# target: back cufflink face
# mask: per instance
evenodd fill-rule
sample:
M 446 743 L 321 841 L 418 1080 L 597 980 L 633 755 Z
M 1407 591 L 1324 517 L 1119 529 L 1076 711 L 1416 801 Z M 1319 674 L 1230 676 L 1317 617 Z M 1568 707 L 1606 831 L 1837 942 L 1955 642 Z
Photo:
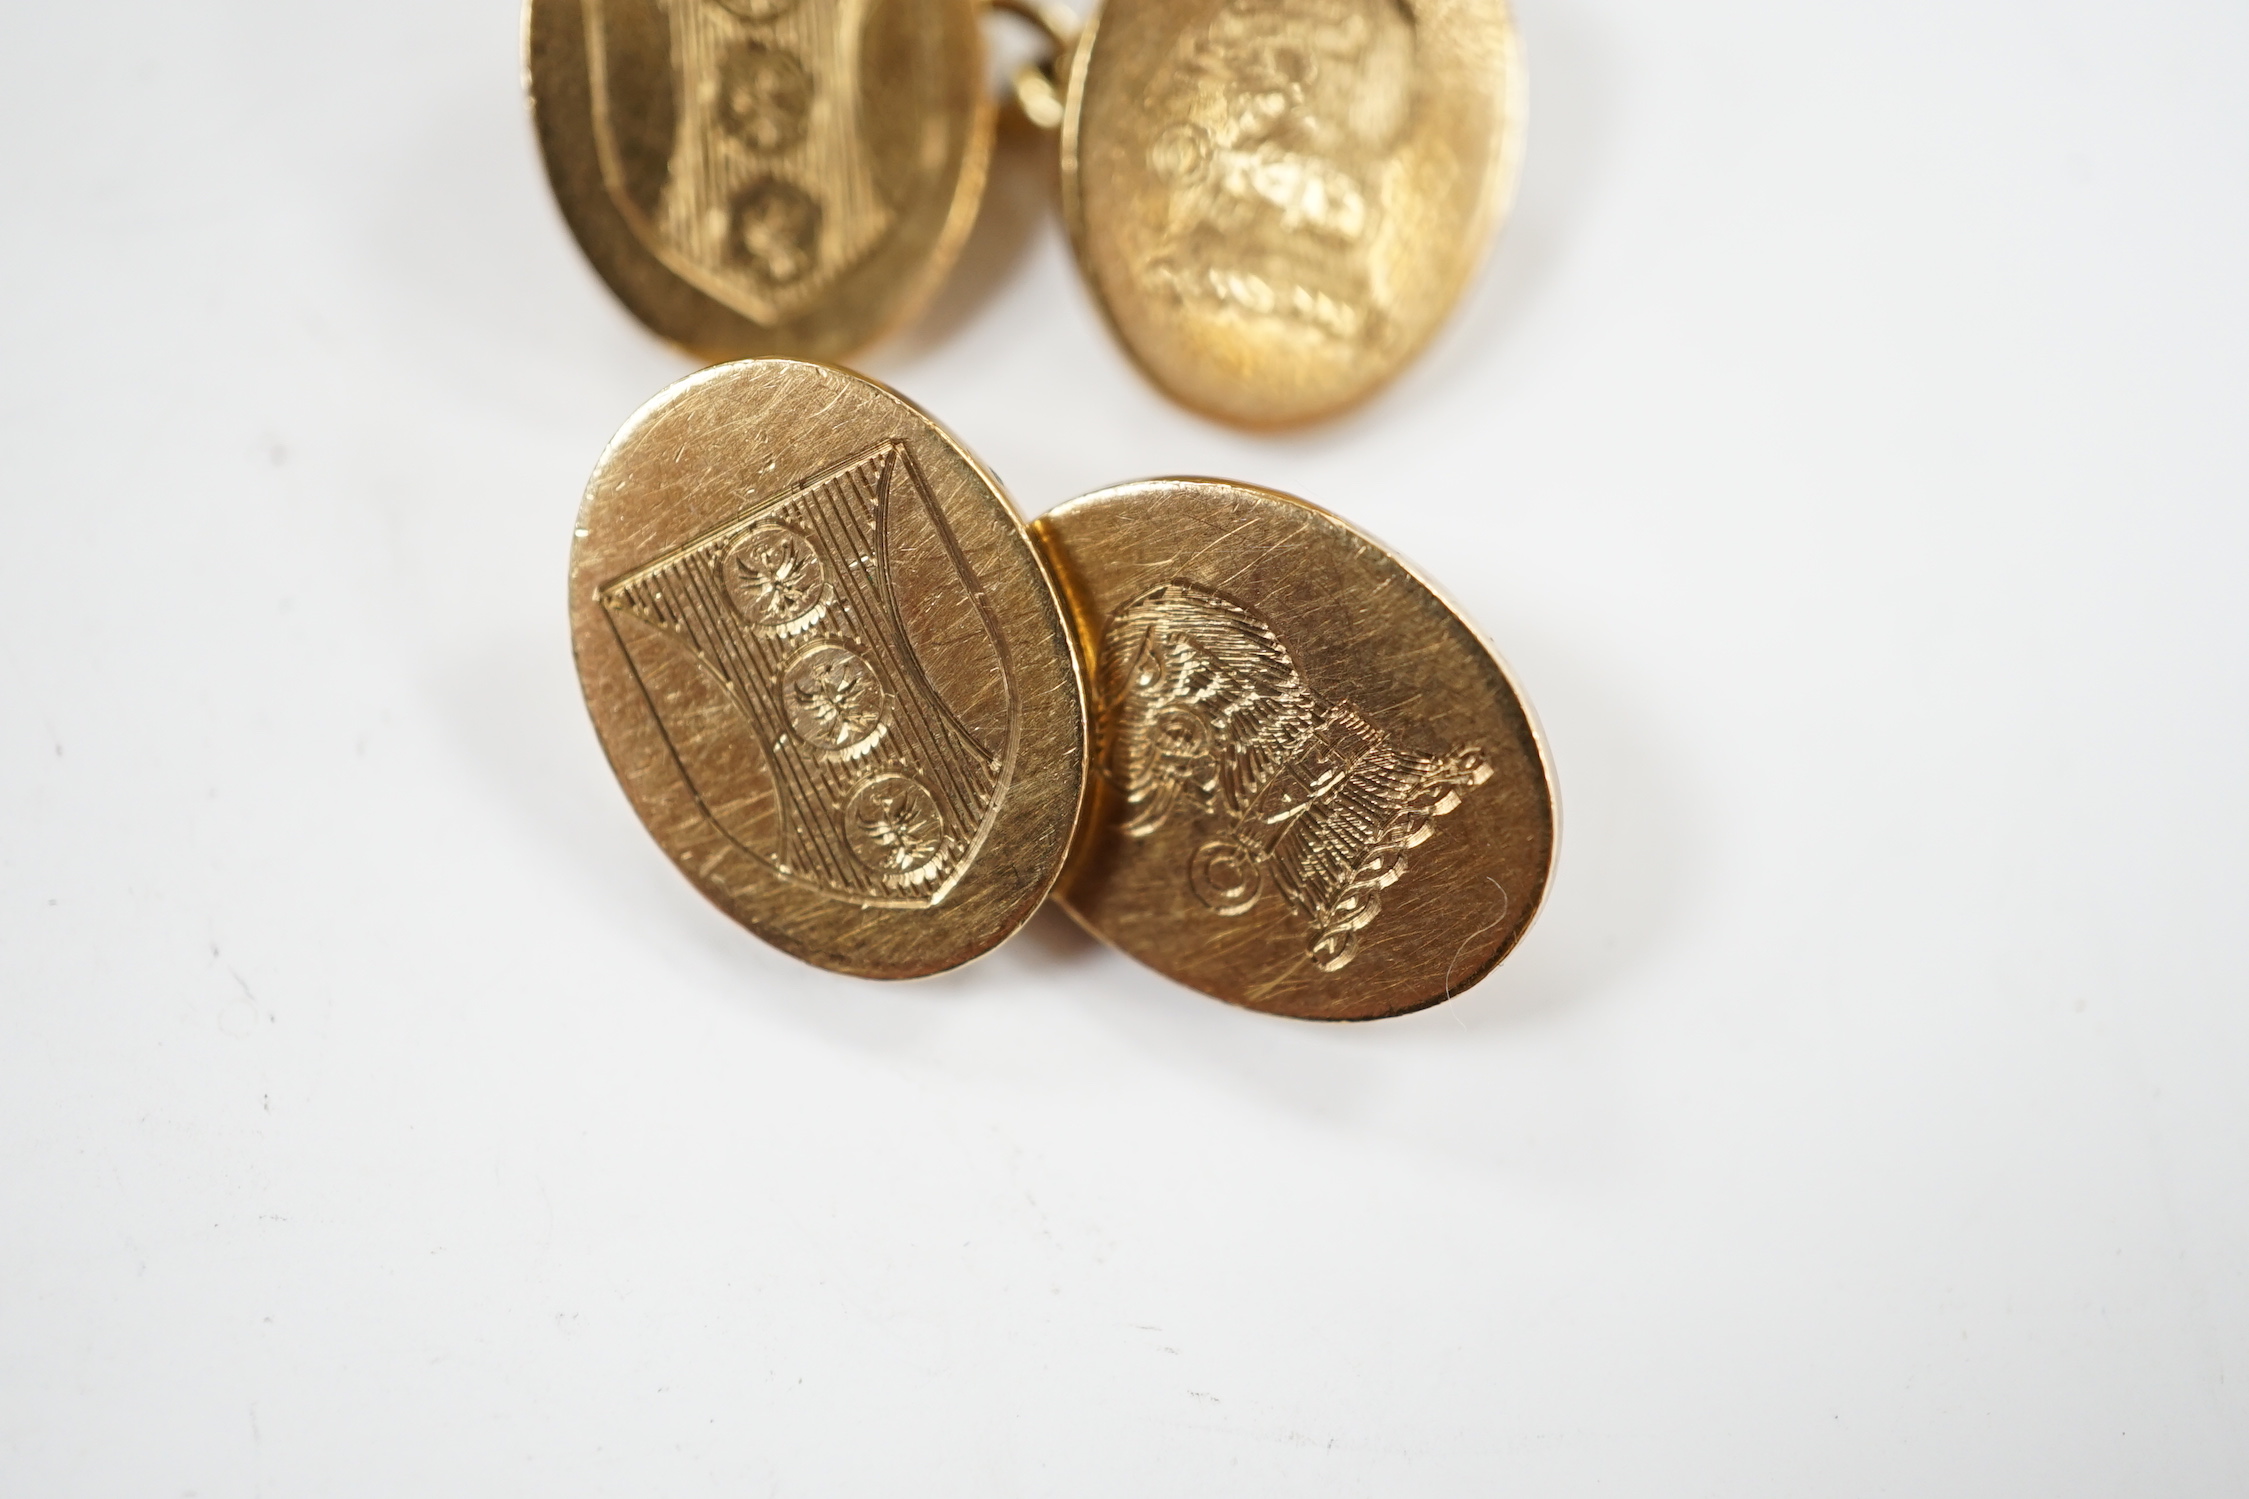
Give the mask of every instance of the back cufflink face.
M 1319 419 L 1358 403 L 1410 363 L 1458 301 L 1512 195 L 1522 137 L 1521 53 L 1505 0 L 1110 0 L 1084 29 L 1044 0 L 1007 0 L 1048 34 L 1053 60 L 1019 72 L 1015 92 L 1028 119 L 1058 128 L 1063 212 L 1087 286 L 1125 350 L 1154 383 L 1191 409 L 1239 425 L 1275 428 Z M 990 167 L 995 116 L 975 0 L 529 0 L 527 73 L 546 168 L 565 217 L 601 277 L 649 328 L 704 357 L 840 359 L 913 318 L 952 266 L 974 221 Z
M 1396 376 L 1441 325 L 1478 265 L 1512 194 L 1520 153 L 1523 92 L 1519 43 L 1504 0 L 1409 5 L 1400 0 L 1108 0 L 1075 49 L 1061 142 L 1065 211 L 1080 267 L 1118 337 L 1150 379 L 1186 405 L 1229 422 L 1269 428 L 1315 420 L 1353 405 Z
M 971 0 L 529 0 L 526 67 L 539 139 L 558 203 L 585 253 L 618 297 L 656 333 L 707 358 L 841 358 L 913 318 L 952 266 L 977 212 L 989 164 L 994 124 L 978 5 Z

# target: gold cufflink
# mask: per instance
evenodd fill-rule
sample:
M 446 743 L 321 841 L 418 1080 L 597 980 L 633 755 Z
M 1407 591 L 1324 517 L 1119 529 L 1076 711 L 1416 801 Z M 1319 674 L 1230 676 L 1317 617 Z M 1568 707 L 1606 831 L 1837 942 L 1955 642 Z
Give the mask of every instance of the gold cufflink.
M 1556 850 L 1556 797 L 1544 746 L 1523 695 L 1474 628 L 1407 565 L 1337 516 L 1289 496 L 1224 481 L 1177 479 L 1130 484 L 1065 503 L 1026 529 L 997 480 L 926 414 L 874 381 L 813 363 L 761 359 L 704 370 L 656 398 L 609 445 L 586 490 L 571 561 L 571 626 L 584 696 L 611 764 L 651 835 L 697 887 L 750 930 L 808 963 L 873 978 L 942 972 L 992 949 L 1053 893 L 1092 933 L 1178 981 L 1235 1004 L 1308 1019 L 1374 1019 L 1436 1004 L 1480 980 L 1514 947 L 1542 902 Z
M 1047 0 L 1005 0 L 1048 34 L 1053 56 L 1018 76 L 1016 95 L 1027 118 L 1058 131 L 1063 210 L 1085 282 L 1132 359 L 1171 396 L 1208 415 L 1249 426 L 1281 426 L 1325 417 L 1366 397 L 1411 361 L 1451 310 L 1512 196 L 1522 139 L 1522 57 L 1505 0 L 1107 0 L 1086 27 Z M 541 146 L 561 209 L 593 265 L 625 304 L 655 332 L 707 358 L 842 358 L 914 317 L 952 265 L 973 223 L 991 159 L 994 119 L 978 0 L 528 0 L 527 72 Z

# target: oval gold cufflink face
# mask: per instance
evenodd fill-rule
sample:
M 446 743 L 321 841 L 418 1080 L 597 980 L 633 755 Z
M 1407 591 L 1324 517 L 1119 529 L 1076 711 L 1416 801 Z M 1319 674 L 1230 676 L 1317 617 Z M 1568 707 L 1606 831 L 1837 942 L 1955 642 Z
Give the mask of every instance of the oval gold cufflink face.
M 672 387 L 632 419 L 601 459 L 583 501 L 571 563 L 571 627 L 582 688 L 605 751 L 639 816 L 668 855 L 707 896 L 753 932 L 810 964 L 859 976 L 902 979 L 947 970 L 984 953 L 1018 928 L 1046 897 L 1070 843 L 1084 788 L 1087 726 L 1078 666 L 1056 593 L 999 484 L 925 414 L 887 389 L 837 369 L 782 360 L 715 367 Z
M 993 121 L 976 0 L 529 0 L 526 16 L 527 76 L 547 170 L 563 214 L 595 268 L 624 303 L 655 332 L 710 359 L 776 354 L 833 360 L 911 318 L 949 269 L 974 219 L 991 153 Z
M 1533 718 L 1504 668 L 1471 625 L 1383 547 L 1325 511 L 1277 493 L 1209 480 L 1159 480 L 1127 485 L 1069 502 L 1033 523 L 1032 535 L 1064 588 L 1093 691 L 1095 776 L 1078 842 L 1055 896 L 1093 933 L 1179 982 L 1241 1006 L 1305 1019 L 1366 1020 L 1427 1008 L 1477 983 L 1515 946 L 1543 901 L 1555 855 L 1558 811 L 1548 760 Z
M 1063 202 L 1078 260 L 1116 333 L 1157 385 L 1204 413 L 1251 426 L 1289 425 L 1329 415 L 1362 399 L 1397 373 L 1435 332 L 1477 266 L 1513 187 L 1520 150 L 1523 97 L 1519 46 L 1504 0 L 1107 0 L 1076 46 L 1062 130 Z

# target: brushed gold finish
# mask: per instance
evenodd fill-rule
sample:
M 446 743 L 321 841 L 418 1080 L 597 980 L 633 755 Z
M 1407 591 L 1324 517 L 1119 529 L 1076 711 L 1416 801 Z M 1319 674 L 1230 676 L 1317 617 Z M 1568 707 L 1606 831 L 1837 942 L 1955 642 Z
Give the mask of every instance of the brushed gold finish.
M 1522 938 L 1546 892 L 1557 844 L 1557 801 L 1546 752 L 1528 705 L 1478 632 L 1399 559 L 1334 515 L 1286 495 L 1216 480 L 1174 479 L 1129 484 L 1066 503 L 1031 524 L 1032 537 L 1063 587 L 1093 693 L 1095 770 L 1077 841 L 1055 897 L 1094 934 L 1178 981 L 1236 1005 L 1305 1019 L 1364 1020 L 1410 1012 L 1448 999 L 1485 977 Z
M 1107 0 L 1074 47 L 1062 129 L 1063 206 L 1082 271 L 1116 334 L 1154 382 L 1190 407 L 1245 426 L 1287 426 L 1330 415 L 1368 396 L 1409 362 L 1442 322 L 1479 262 L 1512 191 L 1520 155 L 1523 96 L 1521 52 L 1505 0 Z
M 544 158 L 560 208 L 594 267 L 628 308 L 657 333 L 708 359 L 771 355 L 838 359 L 903 323 L 922 307 L 950 267 L 973 223 L 989 163 L 994 123 L 976 0 L 527 0 L 526 77 Z
M 668 389 L 632 419 L 604 453 L 585 494 L 571 559 L 570 606 L 575 657 L 589 710 L 614 770 L 649 832 L 702 892 L 754 933 L 813 965 L 870 978 L 905 978 L 948 970 L 989 950 L 1027 920 L 1052 887 L 1072 837 L 1086 776 L 1086 711 L 1072 640 L 1050 581 L 999 483 L 920 409 L 878 384 L 826 366 L 772 359 L 717 366 Z

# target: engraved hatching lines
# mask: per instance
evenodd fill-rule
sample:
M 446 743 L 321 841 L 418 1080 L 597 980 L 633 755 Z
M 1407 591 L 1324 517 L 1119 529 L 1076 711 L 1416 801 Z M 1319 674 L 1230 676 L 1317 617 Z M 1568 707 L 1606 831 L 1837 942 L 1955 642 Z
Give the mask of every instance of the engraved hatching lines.
M 779 654 L 748 643 L 728 623 L 729 602 L 722 597 L 709 564 L 714 547 L 708 543 L 617 590 L 645 617 L 662 619 L 688 638 L 695 659 L 719 676 L 767 745 L 784 739 L 788 727 L 767 711 L 770 705 L 748 683 L 776 678 L 783 664 Z M 809 834 L 808 810 L 837 795 L 836 777 L 816 762 L 804 763 L 791 756 L 767 756 L 782 800 L 783 835 L 789 861 L 816 864 L 842 888 L 857 888 L 864 876 L 839 860 L 823 840 Z
M 834 794 L 833 777 L 822 774 L 820 762 L 769 756 L 767 764 L 785 775 L 795 805 L 784 797 L 784 840 L 792 863 L 808 848 L 830 877 L 846 888 L 856 883 L 855 872 L 821 839 L 810 835 L 808 821 L 800 809 L 816 804 L 817 797 Z M 682 570 L 683 581 L 715 627 L 725 618 L 720 612 L 728 607 L 713 574 L 692 566 Z M 743 661 L 738 634 L 721 626 L 710 629 L 731 669 L 738 673 L 757 666 Z M 788 731 L 785 708 L 777 723 L 762 711 L 753 718 L 768 743 L 775 742 Z M 765 666 L 767 672 L 778 674 L 778 662 Z M 758 695 L 736 691 L 736 699 Z
M 954 753 L 956 746 L 928 718 L 923 694 L 893 692 L 900 704 L 899 723 L 921 758 L 943 781 L 949 825 L 964 832 L 976 822 L 975 806 L 984 787 L 972 787 Z M 866 567 L 845 565 L 837 582 L 838 592 L 846 595 L 855 619 L 887 613 Z M 835 508 L 858 518 L 868 508 L 880 510 L 888 503 L 882 491 L 866 483 L 865 468 L 854 468 L 829 482 L 856 491 Z M 856 540 L 837 535 L 833 528 L 834 514 L 821 506 L 815 520 L 832 555 L 856 561 L 863 555 L 883 556 L 871 543 L 879 543 L 879 535 Z M 887 631 L 860 631 L 883 674 L 895 683 L 904 677 L 908 668 Z M 883 466 L 886 476 L 894 473 L 895 451 Z
M 813 508 L 811 518 L 829 545 L 847 548 L 857 566 L 847 566 L 837 585 L 856 621 L 870 624 L 885 617 L 880 591 L 888 585 L 888 520 L 901 490 L 914 487 L 900 478 L 902 447 L 893 443 L 878 459 L 837 473 L 823 486 L 831 503 Z M 974 785 L 960 774 L 960 747 L 934 722 L 927 684 L 919 679 L 903 638 L 879 629 L 861 629 L 868 648 L 895 689 L 910 680 L 919 691 L 894 692 L 898 728 L 922 775 L 933 778 L 943 802 L 945 837 L 952 859 L 959 859 L 986 806 L 990 784 Z
M 724 606 L 699 568 L 688 566 L 668 571 L 661 583 L 637 583 L 622 591 L 644 617 L 662 615 L 692 642 L 694 657 L 708 669 L 713 668 L 765 743 L 775 742 L 787 729 L 768 714 L 762 697 L 745 686 L 759 667 L 743 655 L 732 632 L 715 624 Z M 796 809 L 817 804 L 818 789 L 806 781 L 812 770 L 787 757 L 767 757 L 781 794 L 784 847 L 810 846 L 824 874 L 846 888 L 855 883 L 850 874 L 816 838 L 803 837 L 799 826 L 803 814 Z
M 926 729 L 935 743 L 943 746 L 943 765 L 960 783 L 964 797 L 977 798 L 987 793 L 996 773 L 987 753 L 925 678 L 917 661 L 909 654 L 901 652 L 897 670 L 913 678 L 923 690 L 915 696 L 931 716 Z M 885 637 L 902 641 L 908 637 L 887 566 L 875 582 L 877 595 L 870 607 L 882 610 L 893 626 Z M 894 492 L 900 483 L 925 495 L 927 491 L 913 470 L 910 454 L 901 446 L 894 450 L 893 465 L 886 473 L 886 490 Z M 880 512 L 878 546 L 883 557 L 890 559 L 897 512 L 895 505 L 885 503 Z M 970 574 L 954 548 L 953 558 L 964 581 Z M 858 475 L 855 482 L 866 484 L 865 475 Z M 949 534 L 939 531 L 949 543 Z
M 970 563 L 907 444 L 893 438 L 879 496 L 869 480 L 870 468 L 863 465 L 847 470 L 843 476 L 864 491 L 871 506 L 881 500 L 879 546 L 884 565 L 869 582 L 885 596 L 891 629 L 886 637 L 899 643 L 899 669 L 917 688 L 916 698 L 934 715 L 930 729 L 947 754 L 944 765 L 953 766 L 978 806 L 963 822 L 963 833 L 974 827 L 962 865 L 980 847 L 999 806 L 998 791 L 1008 774 L 1018 727 L 1008 635 L 993 614 L 975 568 Z M 924 673 L 897 603 L 897 583 L 891 572 L 894 528 L 899 511 L 894 497 L 902 491 L 917 498 L 929 527 L 950 562 L 994 656 L 1000 687 L 1010 703 L 1006 731 L 1009 748 L 1005 757 L 990 755 Z
M 829 491 L 835 505 L 814 507 L 808 518 L 827 554 L 844 560 L 835 584 L 854 623 L 875 613 L 870 597 L 874 587 L 863 559 L 883 560 L 877 537 L 864 526 L 864 516 L 882 504 L 881 490 L 866 484 L 864 464 L 839 474 L 820 487 Z M 915 694 L 894 692 L 900 729 L 920 760 L 942 770 L 942 759 L 924 721 L 921 704 Z M 860 631 L 865 651 L 888 681 L 896 683 L 902 675 L 897 653 L 882 631 Z M 958 815 L 966 809 L 964 794 L 945 810 Z M 895 458 L 887 454 L 878 467 L 887 474 Z M 840 518 L 848 517 L 852 524 L 845 531 Z
M 617 617 L 621 600 L 640 621 L 680 634 L 691 641 L 696 638 L 695 622 L 660 587 L 619 584 L 604 595 L 613 631 L 633 668 L 635 677 L 660 726 L 663 720 L 654 689 L 642 676 L 636 657 Z M 701 650 L 691 653 L 697 668 L 720 682 L 739 709 L 763 735 L 770 730 L 753 697 L 742 692 L 725 667 Z M 685 785 L 714 825 L 724 827 L 685 765 L 668 732 L 663 735 Z M 776 786 L 785 823 L 790 792 L 788 786 Z
M 918 662 L 910 656 L 901 665 L 926 690 L 928 702 L 962 744 L 972 753 L 969 763 L 976 777 L 997 772 L 997 759 L 927 681 Z M 894 486 L 901 473 L 912 490 L 926 497 L 931 491 L 916 466 L 911 453 L 902 443 L 895 445 L 895 466 L 886 472 L 885 487 Z M 887 567 L 877 585 L 897 639 L 910 638 Z M 940 524 L 932 528 L 963 581 L 975 577 L 949 528 Z M 886 559 L 891 558 L 896 512 L 895 506 L 885 506 L 881 511 L 879 546 Z M 967 582 L 980 612 L 984 607 L 981 588 L 972 581 Z M 863 473 L 855 472 L 851 481 L 866 489 L 869 484 Z M 992 643 L 1004 658 L 1006 645 L 995 633 Z M 870 489 L 870 504 L 875 503 Z
M 919 501 L 989 630 L 1006 680 L 1005 651 L 975 579 L 903 444 L 894 440 L 807 482 L 602 590 L 605 605 L 630 612 L 680 639 L 694 662 L 722 686 L 764 748 L 780 819 L 781 871 L 880 901 L 896 897 L 901 884 L 936 884 L 920 900 L 941 899 L 985 836 L 1000 772 L 923 675 L 901 622 L 888 575 L 892 505 Z M 832 607 L 813 633 L 775 634 L 744 614 L 723 573 L 744 537 L 765 524 L 794 530 L 815 553 L 834 592 Z M 790 667 L 824 646 L 863 663 L 885 695 L 887 737 L 871 737 L 853 754 L 791 734 Z M 942 823 L 940 851 L 916 875 L 868 858 L 852 839 L 870 832 L 852 821 L 870 784 L 927 778 L 924 789 L 890 798 L 900 808 L 920 795 Z M 709 815 L 711 800 L 682 761 L 687 787 Z
M 632 665 L 633 680 L 657 727 L 671 761 L 688 793 L 707 821 L 737 848 L 745 847 L 723 825 L 689 772 L 678 747 L 663 727 L 661 710 L 655 693 L 633 660 L 632 646 L 615 609 L 604 609 L 612 636 L 620 651 Z M 705 877 L 725 855 L 724 848 L 714 848 L 701 864 L 700 871 Z
M 874 184 L 860 136 L 858 109 L 859 42 L 868 0 L 827 0 L 760 17 L 732 15 L 705 0 L 661 0 L 672 28 L 678 124 L 654 224 L 645 227 L 690 280 L 722 287 L 767 320 L 779 320 L 860 259 L 890 226 L 891 215 Z M 793 70 L 803 91 L 801 121 L 789 131 L 743 133 L 729 115 L 730 90 L 746 89 L 754 80 L 734 75 L 761 57 L 769 70 Z
M 942 695 L 929 688 L 929 699 L 954 732 L 974 752 L 980 770 L 996 775 L 1000 768 L 999 760 L 960 717 Z M 975 576 L 949 527 L 938 525 L 934 530 L 961 578 L 972 581 Z M 902 444 L 897 444 L 897 462 L 917 492 L 927 496 L 931 492 L 910 451 Z M 895 588 L 890 588 L 887 600 L 892 627 L 899 639 L 909 638 Z M 973 602 L 980 613 L 989 609 L 980 586 L 970 581 Z M 887 556 L 894 511 L 886 509 L 883 514 L 884 549 Z M 995 632 L 991 642 L 1004 660 L 1006 649 L 1004 640 Z M 910 659 L 905 663 L 906 669 L 921 677 L 919 663 Z M 921 685 L 930 687 L 925 678 Z
M 961 776 L 950 745 L 927 720 L 925 699 L 918 693 L 902 694 L 905 706 L 903 727 L 923 759 L 941 780 L 951 825 L 961 827 L 973 820 L 969 813 L 975 801 L 975 791 Z M 887 559 L 886 536 L 888 507 L 885 493 L 894 481 L 896 458 L 895 451 L 883 469 L 886 482 L 878 487 L 869 482 L 865 469 L 851 470 L 838 480 L 853 490 L 859 505 L 885 517 L 885 524 L 873 538 L 873 555 Z M 878 618 L 886 609 L 876 582 L 861 569 L 848 567 L 841 586 L 853 591 L 857 607 Z M 894 677 L 903 677 L 908 669 L 885 632 L 877 631 L 876 649 L 884 658 L 884 669 Z
M 668 184 L 658 213 L 674 241 L 699 257 L 711 254 L 705 243 L 715 238 L 706 222 L 729 197 L 723 178 L 728 174 L 723 151 L 708 130 L 691 128 L 697 121 L 696 99 L 683 99 L 682 126 L 671 162 L 672 182 Z M 674 19 L 684 94 L 697 95 L 711 87 L 725 41 L 716 34 L 718 23 L 705 7 L 692 4 L 667 6 Z
M 1324 800 L 1325 819 L 1316 836 L 1304 836 L 1304 818 L 1282 839 L 1275 852 L 1295 855 L 1276 860 L 1273 871 L 1285 894 L 1311 912 L 1315 928 L 1326 935 L 1326 950 L 1346 961 L 1353 935 L 1380 912 L 1382 891 L 1397 881 L 1405 871 L 1406 853 L 1432 837 L 1435 819 L 1458 806 L 1463 791 L 1488 779 L 1491 772 L 1480 750 L 1471 749 L 1433 758 L 1406 755 L 1383 742 L 1381 732 L 1344 704 L 1333 711 L 1329 724 L 1349 717 L 1346 727 L 1363 745 L 1353 769 Z
M 1405 873 L 1407 852 L 1432 836 L 1435 822 L 1494 773 L 1484 750 L 1471 744 L 1429 756 L 1402 747 L 1349 703 L 1323 699 L 1300 677 L 1289 649 L 1267 623 L 1238 602 L 1179 580 L 1134 598 L 1111 615 L 1103 630 L 1098 660 L 1103 772 L 1125 797 L 1121 830 L 1133 838 L 1153 835 L 1183 808 L 1219 820 L 1221 830 L 1194 850 L 1183 871 L 1195 896 L 1222 918 L 1251 911 L 1267 883 L 1277 888 L 1304 929 L 1307 954 L 1320 970 L 1335 971 L 1354 961 L 1359 935 L 1381 912 L 1384 892 Z
M 926 736 L 915 732 L 920 718 L 910 694 L 899 693 L 895 654 L 879 631 L 865 629 L 865 564 L 872 555 L 862 509 L 854 505 L 847 480 L 868 466 L 864 464 L 806 487 L 772 514 L 803 528 L 830 562 L 841 607 L 830 635 L 845 634 L 861 658 L 869 661 L 889 696 L 894 722 L 907 742 L 878 746 L 871 758 L 855 766 L 820 763 L 816 771 L 828 806 L 840 810 L 863 777 L 886 765 L 904 768 L 931 761 Z M 957 803 L 947 808 L 956 827 L 966 808 Z M 887 467 L 888 457 L 878 454 L 869 461 Z
M 721 671 L 736 701 L 755 705 L 750 717 L 765 744 L 779 747 L 791 734 L 784 717 L 774 718 L 763 695 L 749 688 L 751 681 L 777 682 L 789 655 L 775 643 L 748 637 L 730 627 L 728 609 L 711 564 L 723 558 L 724 538 L 715 545 L 706 543 L 658 575 L 679 590 L 698 658 Z M 765 761 L 777 777 L 776 790 L 782 794 L 785 859 L 790 868 L 807 865 L 817 868 L 840 888 L 868 891 L 874 889 L 864 872 L 842 859 L 830 841 L 817 836 L 816 807 L 833 804 L 847 792 L 856 776 L 817 758 L 771 753 Z M 858 640 L 845 618 L 834 620 L 829 635 Z
M 750 672 L 759 670 L 759 662 L 744 659 L 740 635 L 722 625 L 729 602 L 722 597 L 714 575 L 701 567 L 686 566 L 676 575 L 702 612 L 703 636 L 712 642 L 734 679 L 729 683 L 735 700 L 757 703 L 751 717 L 766 742 L 773 743 L 787 732 L 786 715 L 774 722 L 758 694 L 744 690 Z M 856 882 L 851 871 L 822 840 L 808 835 L 800 808 L 816 804 L 816 797 L 833 791 L 832 785 L 806 784 L 834 779 L 822 776 L 817 762 L 805 763 L 793 757 L 768 757 L 768 765 L 784 778 L 788 789 L 783 799 L 784 844 L 792 861 L 800 856 L 795 850 L 810 848 L 830 878 L 847 888 Z M 777 660 L 763 669 L 777 675 L 780 668 Z
M 808 518 L 828 554 L 847 558 L 835 585 L 854 621 L 871 612 L 871 584 L 865 567 L 858 565 L 862 556 L 881 556 L 869 546 L 871 536 L 838 534 L 834 512 L 821 506 Z M 894 692 L 898 726 L 917 758 L 940 776 L 948 824 L 957 828 L 964 821 L 969 805 L 966 789 L 947 773 L 946 758 L 939 752 L 928 729 L 916 694 Z M 897 656 L 880 632 L 867 632 L 867 652 L 884 676 L 894 682 L 901 676 Z M 855 519 L 864 512 L 868 498 L 853 481 L 859 479 L 864 470 L 852 470 L 830 482 L 846 492 L 839 497 Z
M 717 597 L 713 582 L 698 568 L 690 566 L 674 570 L 666 580 L 679 592 L 682 616 L 694 627 L 688 632 L 700 660 L 715 657 L 735 701 L 744 706 L 763 737 L 772 738 L 785 728 L 768 717 L 766 702 L 745 687 L 757 665 L 744 659 L 732 632 L 719 626 L 726 603 Z M 809 788 L 793 783 L 788 790 L 796 797 L 808 797 Z M 798 782 L 794 765 L 780 768 L 792 783 Z M 785 836 L 793 831 L 791 818 L 784 815 Z

